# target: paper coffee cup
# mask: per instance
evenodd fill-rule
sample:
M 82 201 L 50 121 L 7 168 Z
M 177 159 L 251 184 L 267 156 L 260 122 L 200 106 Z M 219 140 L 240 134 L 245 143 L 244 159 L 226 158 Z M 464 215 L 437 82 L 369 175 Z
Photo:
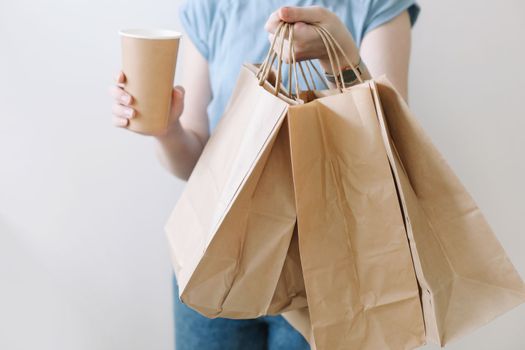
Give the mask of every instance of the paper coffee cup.
M 129 120 L 128 129 L 141 133 L 151 135 L 163 134 L 167 128 L 178 50 L 181 33 L 169 30 L 157 29 L 126 29 L 119 31 L 122 48 L 122 70 L 126 77 L 125 90 L 133 96 L 132 106 L 136 111 L 135 116 Z

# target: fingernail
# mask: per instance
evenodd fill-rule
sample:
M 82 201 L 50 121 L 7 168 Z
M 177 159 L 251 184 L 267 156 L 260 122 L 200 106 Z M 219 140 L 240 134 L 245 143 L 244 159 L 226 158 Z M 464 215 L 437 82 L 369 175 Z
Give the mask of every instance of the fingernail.
M 125 108 L 124 112 L 125 114 L 128 118 L 132 118 L 134 115 L 134 109 L 130 108 Z
M 121 101 L 125 104 L 129 104 L 129 103 L 131 99 L 132 98 L 128 95 L 122 95 L 120 99 L 121 99 Z

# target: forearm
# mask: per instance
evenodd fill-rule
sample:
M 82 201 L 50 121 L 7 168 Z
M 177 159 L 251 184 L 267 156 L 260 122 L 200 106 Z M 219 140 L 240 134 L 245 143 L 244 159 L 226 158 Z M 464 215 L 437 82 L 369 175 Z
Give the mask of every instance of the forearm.
M 411 45 L 411 30 L 408 12 L 405 11 L 390 21 L 371 31 L 364 37 L 360 49 L 361 57 L 366 64 L 373 78 L 377 76 L 385 75 L 400 93 L 408 102 L 408 81 L 409 65 Z
M 159 137 L 155 137 L 156 141 L 156 150 L 157 156 L 163 167 L 175 176 L 186 181 L 189 177 L 202 152 L 204 145 L 195 132 L 190 129 L 184 129 L 179 122 L 178 127 L 174 127 L 168 134 Z
M 358 51 L 349 33 L 339 36 L 341 45 L 346 55 L 354 65 L 361 59 L 361 70 L 363 74 L 361 76 L 363 80 L 372 79 L 385 74 L 392 83 L 404 98 L 408 101 L 408 72 L 411 42 L 410 22 L 407 10 L 390 21 L 373 30 L 366 35 Z M 333 74 L 330 62 L 325 56 L 320 61 L 325 71 Z M 343 55 L 339 55 L 339 60 L 341 65 L 345 66 L 349 65 Z

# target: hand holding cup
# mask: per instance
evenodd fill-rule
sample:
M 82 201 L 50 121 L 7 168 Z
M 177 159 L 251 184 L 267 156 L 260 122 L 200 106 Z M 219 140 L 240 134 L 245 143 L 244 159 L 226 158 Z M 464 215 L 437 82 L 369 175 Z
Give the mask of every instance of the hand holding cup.
M 110 86 L 110 94 L 113 99 L 112 111 L 113 117 L 113 125 L 117 127 L 128 128 L 131 119 L 137 116 L 137 112 L 134 106 L 134 98 L 125 88 L 126 77 L 123 71 L 119 71 L 115 80 L 115 84 Z M 175 86 L 172 91 L 170 109 L 169 107 L 168 124 L 166 133 L 173 129 L 178 122 L 184 108 L 184 101 L 185 91 L 182 86 Z M 164 136 L 165 134 L 161 132 L 151 135 L 153 136 Z
M 122 47 L 122 70 L 116 78 L 116 84 L 112 87 L 111 92 L 115 100 L 112 110 L 115 116 L 114 124 L 145 135 L 161 136 L 167 133 L 174 121 L 178 122 L 183 106 L 184 90 L 180 87 L 173 87 L 177 55 L 181 34 L 170 30 L 152 29 L 128 29 L 119 31 Z

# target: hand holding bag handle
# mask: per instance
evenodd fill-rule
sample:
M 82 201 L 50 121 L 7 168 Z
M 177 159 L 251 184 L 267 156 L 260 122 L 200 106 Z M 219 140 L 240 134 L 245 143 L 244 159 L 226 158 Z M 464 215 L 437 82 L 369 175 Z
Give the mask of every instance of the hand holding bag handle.
M 294 84 L 295 90 L 295 100 L 301 92 L 298 81 L 299 77 L 297 70 L 298 65 L 308 90 L 311 90 L 311 86 L 305 74 L 301 62 L 296 61 L 294 45 L 294 27 L 292 23 L 280 22 L 278 26 L 266 57 L 259 69 L 257 76 L 261 85 L 267 81 L 273 65 L 277 59 L 277 77 L 274 89 L 275 96 L 281 92 L 289 98 L 294 98 L 292 91 L 292 83 Z M 348 57 L 340 45 L 326 28 L 318 24 L 311 24 L 319 35 L 326 49 L 333 72 L 338 72 L 342 77 L 342 68 L 340 60 L 341 55 L 352 70 L 360 83 L 364 82 L 362 76 Z M 288 55 L 289 69 L 288 90 L 281 86 L 282 76 L 282 67 L 284 59 L 284 48 L 286 33 L 288 33 L 288 42 L 289 46 Z M 309 67 L 311 66 L 328 89 L 328 85 L 324 76 L 323 77 L 309 59 L 306 64 L 313 87 L 316 88 L 312 73 Z M 336 88 L 341 92 L 347 88 L 345 81 L 336 79 Z

